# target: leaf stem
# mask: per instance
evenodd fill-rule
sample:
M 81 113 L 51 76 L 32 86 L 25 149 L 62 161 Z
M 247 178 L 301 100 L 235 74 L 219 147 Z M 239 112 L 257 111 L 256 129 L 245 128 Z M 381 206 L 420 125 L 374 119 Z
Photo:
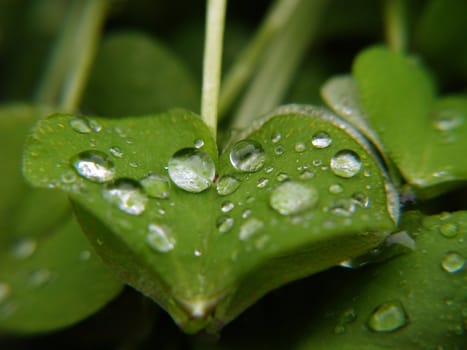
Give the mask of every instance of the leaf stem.
M 218 103 L 221 75 L 221 64 L 223 44 L 223 39 L 226 5 L 226 0 L 208 0 L 207 5 L 207 13 L 203 70 L 203 79 L 201 105 L 201 115 L 206 124 L 211 130 L 212 134 L 216 139 L 217 127 Z
M 100 35 L 101 26 L 104 19 L 108 3 L 108 0 L 75 0 L 69 4 L 68 14 L 65 18 L 62 30 L 53 49 L 49 63 L 38 88 L 35 98 L 37 102 L 57 107 L 60 111 L 73 112 L 77 109 L 84 88 Z
M 407 27 L 407 9 L 405 0 L 385 0 L 384 5 L 385 31 L 386 41 L 391 49 L 397 52 L 406 52 L 408 44 Z

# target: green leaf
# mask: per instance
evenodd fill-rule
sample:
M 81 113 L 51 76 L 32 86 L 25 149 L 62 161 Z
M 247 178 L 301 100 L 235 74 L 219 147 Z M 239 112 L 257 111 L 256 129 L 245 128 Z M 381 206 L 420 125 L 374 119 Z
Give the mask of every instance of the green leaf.
M 2 180 L 0 184 L 2 195 L 0 202 L 0 330 L 15 332 L 39 332 L 66 326 L 82 319 L 95 312 L 116 295 L 121 290 L 121 283 L 116 280 L 95 254 L 83 235 L 78 224 L 73 220 L 67 197 L 63 193 L 42 189 L 32 189 L 23 179 L 21 172 L 21 159 L 23 143 L 29 130 L 41 113 L 41 109 L 19 104 L 0 108 L 0 146 L 2 150 Z
M 134 115 L 160 112 L 168 108 L 179 107 L 197 110 L 199 102 L 199 96 L 198 85 L 181 59 L 176 56 L 161 43 L 143 34 L 135 32 L 114 34 L 105 40 L 98 52 L 85 93 L 82 104 L 83 108 L 97 114 L 108 116 L 119 116 Z
M 409 212 L 403 218 L 401 228 L 415 237 L 417 246 L 414 251 L 384 263 L 367 267 L 349 281 L 335 297 L 328 299 L 325 305 L 314 315 L 302 342 L 295 348 L 303 350 L 340 349 L 349 350 L 366 349 L 376 350 L 389 348 L 402 350 L 439 348 L 448 349 L 461 349 L 467 345 L 465 335 L 467 280 L 465 240 L 467 236 L 467 212 L 446 213 L 436 216 L 426 217 L 414 212 Z
M 24 162 L 26 177 L 36 186 L 46 187 L 52 182 L 71 195 L 82 226 L 97 250 L 120 277 L 159 303 L 186 332 L 193 332 L 205 327 L 216 331 L 270 290 L 290 281 L 330 267 L 343 260 L 363 253 L 381 242 L 394 227 L 398 214 L 398 199 L 368 144 L 351 126 L 326 111 L 312 107 L 288 106 L 278 110 L 242 136 L 246 139 L 229 145 L 218 158 L 216 145 L 208 129 L 197 115 L 182 111 L 132 118 L 110 119 L 103 118 L 79 119 L 73 116 L 58 114 L 38 123 L 29 138 Z M 74 182 L 61 180 L 74 177 Z
M 448 98 L 450 102 L 435 101 L 433 85 L 427 73 L 414 60 L 386 49 L 377 47 L 368 49 L 359 55 L 354 63 L 353 72 L 358 84 L 363 105 L 371 123 L 378 133 L 391 158 L 395 163 L 408 183 L 423 196 L 433 196 L 467 179 L 467 163 L 463 154 L 467 144 L 467 128 L 465 108 L 465 97 Z

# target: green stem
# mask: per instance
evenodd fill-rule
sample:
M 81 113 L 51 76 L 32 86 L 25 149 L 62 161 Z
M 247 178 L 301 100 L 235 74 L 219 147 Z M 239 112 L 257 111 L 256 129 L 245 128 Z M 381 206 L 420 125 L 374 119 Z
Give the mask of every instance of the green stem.
M 292 14 L 293 20 L 288 22 L 263 55 L 263 61 L 234 117 L 233 128 L 244 128 L 251 124 L 252 120 L 271 110 L 281 102 L 310 44 L 318 32 L 320 20 L 327 0 L 300 0 Z
M 108 4 L 108 0 L 75 0 L 70 4 L 68 14 L 65 18 L 64 23 L 43 78 L 40 84 L 35 98 L 36 102 L 57 107 L 60 111 L 73 112 L 77 109 L 87 78 L 100 35 L 101 27 Z
M 390 48 L 397 52 L 406 52 L 408 44 L 407 32 L 407 12 L 405 0 L 386 0 L 384 4 L 385 26 L 385 30 L 386 40 Z
M 291 19 L 300 0 L 276 0 L 253 38 L 248 45 L 240 54 L 236 62 L 227 74 L 222 86 L 219 107 L 219 117 L 222 118 L 230 108 L 239 95 L 258 64 L 263 53 L 272 40 L 284 27 Z
M 226 5 L 226 0 L 208 0 L 207 7 L 207 13 L 204 56 L 203 69 L 203 80 L 201 106 L 201 115 L 206 124 L 211 130 L 212 134 L 216 139 L 217 127 L 218 101 L 221 76 L 221 69 L 222 49 L 224 28 Z

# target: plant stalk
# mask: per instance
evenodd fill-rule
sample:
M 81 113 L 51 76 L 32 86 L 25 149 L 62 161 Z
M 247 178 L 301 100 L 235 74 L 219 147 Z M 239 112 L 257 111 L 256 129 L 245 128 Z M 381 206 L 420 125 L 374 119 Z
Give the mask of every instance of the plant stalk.
M 405 0 L 385 0 L 384 6 L 385 28 L 386 41 L 391 49 L 397 52 L 405 52 L 408 46 L 407 13 L 407 5 Z

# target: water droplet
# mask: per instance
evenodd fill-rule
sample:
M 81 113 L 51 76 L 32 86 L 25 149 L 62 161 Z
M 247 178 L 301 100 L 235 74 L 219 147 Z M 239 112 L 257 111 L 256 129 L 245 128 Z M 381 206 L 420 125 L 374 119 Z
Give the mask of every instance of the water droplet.
M 282 215 L 290 215 L 299 213 L 314 207 L 317 203 L 319 199 L 319 194 L 315 187 L 310 184 L 306 184 L 290 181 L 281 184 L 274 189 L 270 197 L 270 203 L 271 207 Z
M 109 148 L 109 151 L 114 157 L 118 158 L 122 158 L 123 156 L 123 151 L 118 146 L 114 146 Z
M 255 234 L 259 231 L 264 227 L 264 223 L 262 221 L 255 218 L 249 218 L 244 222 L 240 228 L 240 231 L 239 236 L 240 240 L 246 240 L 250 237 Z
M 352 308 L 347 308 L 349 309 L 344 310 L 341 315 L 340 315 L 336 326 L 334 330 L 335 335 L 336 334 L 341 334 L 345 332 L 346 330 L 346 326 L 356 320 L 357 316 L 357 315 L 356 311 Z
M 34 270 L 30 275 L 29 278 L 29 282 L 31 286 L 35 287 L 39 287 L 45 285 L 50 280 L 52 275 L 50 271 L 44 268 Z
M 199 149 L 204 146 L 204 140 L 200 139 L 196 139 L 194 142 L 194 147 L 198 149 Z
M 370 201 L 369 197 L 362 193 L 358 192 L 353 194 L 352 195 L 352 199 L 354 203 L 362 208 L 366 208 L 369 207 Z
M 322 165 L 322 161 L 320 159 L 316 159 L 312 161 L 312 164 L 316 167 L 318 167 Z
M 140 183 L 147 195 L 154 198 L 164 199 L 169 198 L 170 194 L 170 182 L 168 177 L 159 174 L 151 173 L 140 181 Z
M 12 251 L 14 257 L 15 257 L 19 259 L 25 259 L 33 255 L 37 248 L 37 241 L 33 239 L 29 238 L 24 238 L 14 243 Z
M 276 155 L 282 155 L 285 151 L 284 147 L 281 145 L 277 145 L 279 146 L 275 147 L 274 151 Z
M 84 250 L 80 252 L 79 256 L 79 260 L 83 261 L 87 261 L 89 260 L 91 256 L 91 252 L 88 250 Z
M 151 224 L 147 227 L 149 232 L 146 237 L 146 241 L 151 248 L 158 252 L 163 253 L 170 251 L 174 249 L 176 243 L 175 239 L 171 233 L 171 231 L 168 227 L 155 224 Z
M 241 215 L 243 219 L 247 219 L 252 213 L 252 210 L 250 209 L 245 209 L 242 214 L 243 215 Z
M 130 215 L 139 215 L 145 211 L 148 199 L 138 182 L 128 179 L 120 179 L 115 182 L 105 186 L 102 191 L 102 195 L 105 200 L 113 204 L 121 210 Z
M 355 211 L 355 205 L 353 201 L 348 199 L 339 199 L 333 203 L 330 209 L 331 212 L 336 215 L 348 217 L 352 215 Z
M 447 238 L 452 238 L 456 237 L 458 232 L 458 228 L 457 224 L 448 222 L 449 223 L 445 223 L 440 226 L 439 230 L 442 235 Z
M 465 265 L 465 260 L 463 256 L 457 252 L 451 251 L 446 254 L 442 259 L 441 263 L 441 267 L 447 272 L 452 274 L 457 273 L 463 270 Z
M 322 148 L 326 148 L 330 146 L 332 142 L 332 139 L 327 132 L 322 131 L 313 135 L 312 140 L 312 144 L 314 147 L 322 149 Z
M 88 119 L 88 123 L 91 128 L 94 132 L 100 132 L 102 130 L 102 126 L 96 121 L 92 119 Z
M 260 178 L 257 183 L 257 187 L 259 188 L 263 188 L 267 186 L 269 182 L 269 179 L 265 178 Z
M 315 173 L 307 170 L 305 171 L 301 174 L 300 174 L 299 178 L 303 180 L 305 180 L 313 178 L 315 174 L 313 174 Z
M 215 166 L 213 161 L 208 154 L 195 148 L 185 148 L 175 153 L 168 162 L 168 173 L 173 182 L 180 188 L 188 192 L 197 193 L 204 191 L 210 187 L 215 176 Z
M 306 149 L 306 145 L 304 143 L 300 142 L 295 144 L 294 149 L 297 153 L 301 153 L 305 151 Z
M 233 228 L 234 224 L 234 219 L 228 216 L 222 216 L 217 220 L 216 225 L 217 228 L 220 233 L 226 233 L 230 231 Z
M 136 161 L 130 161 L 128 164 L 129 166 L 133 168 L 137 168 L 139 167 L 139 163 Z
M 433 123 L 433 127 L 438 130 L 444 132 L 450 131 L 455 129 L 462 125 L 464 121 L 464 116 L 454 111 L 445 110 L 447 111 L 442 111 L 438 113 L 434 116 Z
M 362 166 L 361 160 L 358 155 L 354 152 L 350 150 L 342 150 L 335 154 L 330 163 L 331 168 L 334 174 L 338 176 L 346 178 L 350 178 L 356 175 L 360 170 Z
M 0 282 L 0 304 L 1 304 L 6 301 L 9 296 L 11 292 L 11 288 L 10 285 L 4 282 Z
M 111 159 L 104 152 L 91 150 L 82 152 L 72 158 L 71 161 L 72 164 L 77 173 L 88 180 L 93 182 L 102 183 L 110 181 L 114 179 L 115 175 L 115 170 L 114 165 Z
M 274 133 L 271 137 L 271 141 L 274 143 L 276 143 L 280 141 L 282 137 L 283 136 L 279 133 Z
M 233 203 L 229 201 L 226 201 L 221 204 L 221 211 L 225 213 L 229 212 L 234 208 L 234 204 Z
M 343 192 L 343 187 L 339 184 L 333 184 L 329 186 L 329 192 L 332 194 L 338 194 Z
M 408 323 L 407 315 L 401 303 L 397 302 L 387 302 L 389 303 L 384 303 L 377 307 L 372 313 L 368 321 L 368 325 L 371 330 L 377 332 L 392 332 L 404 326 Z
M 255 172 L 260 170 L 263 166 L 265 162 L 266 158 L 265 152 L 262 147 L 258 142 L 250 140 L 244 140 L 235 144 L 232 148 L 230 152 L 230 161 L 234 168 L 241 171 L 246 172 Z
M 216 188 L 218 194 L 222 196 L 230 195 L 231 194 L 237 190 L 240 185 L 240 181 L 235 178 L 236 177 L 228 176 L 223 176 L 217 181 Z
M 198 257 L 202 256 L 202 251 L 198 249 L 195 249 L 194 252 L 194 256 Z
M 75 182 L 76 180 L 76 176 L 74 172 L 70 170 L 71 171 L 66 171 L 61 175 L 61 179 L 64 184 L 71 184 Z
M 272 173 L 274 170 L 275 169 L 271 166 L 269 166 L 265 168 L 265 172 L 268 174 Z
M 90 133 L 92 130 L 92 129 L 86 120 L 82 118 L 73 118 L 69 123 L 69 124 L 73 130 L 79 133 L 86 134 Z

